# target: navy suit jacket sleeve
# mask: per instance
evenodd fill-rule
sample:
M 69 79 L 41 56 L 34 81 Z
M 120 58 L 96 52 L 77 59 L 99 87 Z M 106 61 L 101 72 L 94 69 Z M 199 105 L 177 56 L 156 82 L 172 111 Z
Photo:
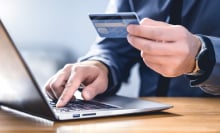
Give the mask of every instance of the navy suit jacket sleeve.
M 211 94 L 216 95 L 220 95 L 220 39 L 219 37 L 207 36 L 205 36 L 209 39 L 214 51 L 215 63 L 212 70 L 211 69 L 211 73 L 210 73 L 205 81 L 197 84 L 194 86 L 198 86 L 199 87 L 204 91 Z

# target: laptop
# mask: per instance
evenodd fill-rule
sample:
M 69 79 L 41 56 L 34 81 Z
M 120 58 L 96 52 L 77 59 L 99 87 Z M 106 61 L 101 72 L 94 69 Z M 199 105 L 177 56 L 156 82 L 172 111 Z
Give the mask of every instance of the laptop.
M 135 98 L 131 98 L 120 96 L 114 95 L 116 96 L 103 97 L 95 98 L 94 100 L 88 101 L 77 99 L 68 103 L 65 107 L 59 108 L 55 108 L 56 101 L 50 100 L 40 88 L 27 65 L 13 42 L 1 20 L 0 21 L 0 86 L 0 106 L 10 108 L 10 109 L 29 114 L 35 116 L 55 121 L 70 120 L 88 118 L 103 117 L 121 115 L 139 113 L 143 113 L 155 111 L 159 111 L 173 107 L 171 105 L 150 101 L 143 100 Z

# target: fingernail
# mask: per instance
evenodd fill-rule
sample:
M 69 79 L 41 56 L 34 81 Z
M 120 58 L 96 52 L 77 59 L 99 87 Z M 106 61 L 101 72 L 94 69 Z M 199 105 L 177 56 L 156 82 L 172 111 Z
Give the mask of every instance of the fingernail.
M 130 32 L 131 30 L 131 25 L 128 25 L 127 28 L 127 32 Z
M 131 38 L 132 36 L 128 34 L 127 37 L 128 42 L 131 43 Z
M 58 108 L 63 106 L 63 100 L 61 99 L 59 99 L 56 105 L 57 108 L 58 106 Z
M 90 100 L 91 98 L 91 96 L 90 92 L 89 92 L 85 90 L 84 92 L 84 96 L 82 96 L 86 99 L 84 100 Z

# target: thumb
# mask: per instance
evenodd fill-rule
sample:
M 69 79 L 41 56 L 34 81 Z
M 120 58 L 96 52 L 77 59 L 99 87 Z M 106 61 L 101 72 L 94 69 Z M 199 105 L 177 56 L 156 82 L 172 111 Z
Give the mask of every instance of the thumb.
M 102 92 L 106 91 L 107 87 L 107 82 L 104 82 L 100 80 L 96 79 L 94 82 L 88 85 L 83 89 L 82 93 L 82 97 L 86 100 L 91 100 L 96 96 L 99 94 L 104 93 Z

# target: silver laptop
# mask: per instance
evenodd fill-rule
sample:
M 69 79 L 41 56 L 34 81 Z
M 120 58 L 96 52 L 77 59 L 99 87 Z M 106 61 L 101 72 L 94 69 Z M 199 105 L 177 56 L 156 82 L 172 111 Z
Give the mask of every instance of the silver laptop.
M 102 117 L 120 115 L 157 111 L 167 109 L 173 107 L 170 105 L 155 102 L 119 96 L 112 96 L 108 97 L 96 98 L 94 100 L 90 101 L 79 100 L 79 99 L 69 102 L 65 107 L 61 108 L 55 108 L 56 101 L 52 101 L 48 99 L 44 92 L 40 88 L 36 82 L 29 69 L 15 45 L 6 30 L 3 24 L 0 19 L 0 86 L 0 105 L 3 107 L 7 107 L 11 109 L 23 112 L 35 116 L 44 118 L 55 121 L 64 120 L 78 119 L 87 118 Z

